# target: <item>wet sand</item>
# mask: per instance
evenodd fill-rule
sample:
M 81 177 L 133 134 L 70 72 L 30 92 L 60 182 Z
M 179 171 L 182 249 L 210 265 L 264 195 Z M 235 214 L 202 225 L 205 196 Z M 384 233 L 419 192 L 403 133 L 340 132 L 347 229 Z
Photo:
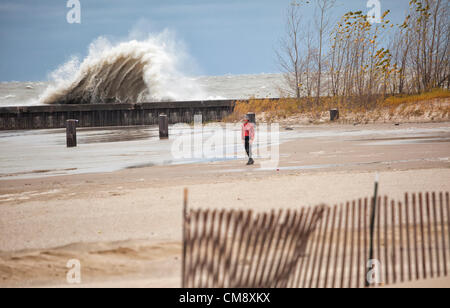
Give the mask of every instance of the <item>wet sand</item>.
M 356 126 L 332 125 L 293 127 L 281 138 L 279 170 L 261 170 L 259 164 L 248 168 L 242 158 L 224 161 L 219 160 L 185 164 L 156 164 L 150 167 L 137 167 L 151 164 L 153 159 L 146 157 L 134 169 L 124 164 L 119 170 L 104 171 L 120 159 L 116 155 L 137 150 L 154 151 L 153 143 L 145 144 L 147 138 L 109 142 L 92 140 L 93 153 L 104 147 L 103 158 L 96 161 L 98 165 L 84 167 L 83 172 L 72 172 L 78 162 L 85 163 L 89 154 L 74 160 L 73 165 L 67 167 L 59 160 L 54 163 L 63 175 L 29 172 L 41 169 L 14 157 L 14 148 L 8 149 L 10 163 L 15 165 L 14 176 L 0 178 L 0 286 L 49 286 L 66 287 L 67 260 L 77 258 L 82 264 L 82 286 L 111 286 L 178 287 L 180 278 L 181 224 L 182 194 L 184 187 L 189 188 L 189 206 L 197 208 L 251 208 L 258 211 L 314 205 L 324 202 L 331 205 L 371 195 L 376 172 L 380 173 L 380 194 L 401 199 L 404 192 L 435 191 L 450 191 L 450 123 L 431 124 L 406 124 L 399 127 L 389 124 Z M 45 146 L 41 146 L 39 157 L 52 157 Z M 449 281 L 444 279 L 438 284 L 442 287 L 450 287 Z M 110 151 L 109 145 L 114 143 L 118 150 Z

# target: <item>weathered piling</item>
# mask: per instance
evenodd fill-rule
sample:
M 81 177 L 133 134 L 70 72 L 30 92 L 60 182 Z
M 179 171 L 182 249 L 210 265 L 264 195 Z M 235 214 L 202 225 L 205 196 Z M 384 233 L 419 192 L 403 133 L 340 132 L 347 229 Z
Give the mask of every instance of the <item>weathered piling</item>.
M 168 139 L 169 137 L 168 122 L 168 118 L 166 114 L 160 114 L 159 117 L 159 133 L 160 139 Z
M 77 147 L 77 136 L 76 131 L 78 120 L 71 119 L 66 121 L 66 132 L 67 146 L 68 148 L 73 147 Z
M 339 119 L 339 109 L 331 109 L 330 112 L 330 121 L 335 121 Z
M 255 124 L 256 124 L 256 117 L 255 113 L 248 113 L 247 116 L 249 118 L 249 122 Z
M 201 125 L 203 124 L 203 115 L 200 113 L 198 113 L 194 115 L 194 124 Z

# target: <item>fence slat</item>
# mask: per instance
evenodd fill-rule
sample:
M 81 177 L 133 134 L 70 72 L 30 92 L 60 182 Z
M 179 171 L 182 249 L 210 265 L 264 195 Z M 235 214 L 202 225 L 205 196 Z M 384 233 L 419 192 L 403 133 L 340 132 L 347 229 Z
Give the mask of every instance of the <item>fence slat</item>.
M 444 276 L 448 276 L 447 259 L 447 254 L 446 239 L 444 209 L 443 194 L 441 191 L 439 194 L 439 198 L 441 225 L 442 240 L 443 254 L 444 275 Z M 450 238 L 449 236 L 449 240 L 450 242 Z
M 341 273 L 341 281 L 340 288 L 344 288 L 345 276 L 346 268 L 345 264 L 347 260 L 346 259 L 347 244 L 348 234 L 349 211 L 350 209 L 349 202 L 347 202 L 345 208 L 345 214 L 346 212 L 345 219 L 344 237 L 343 252 L 342 264 Z
M 425 195 L 426 205 L 426 210 L 428 238 L 428 248 L 430 272 L 430 278 L 434 278 L 434 265 L 432 238 L 432 221 L 430 203 L 430 197 L 428 192 L 427 191 Z
M 436 205 L 436 195 L 434 191 L 432 194 L 432 208 L 434 225 L 435 237 L 435 249 L 437 276 L 437 277 L 441 277 L 440 255 L 440 243 L 439 239 L 438 222 L 438 217 Z
M 329 223 L 331 212 L 331 208 L 327 208 L 326 211 L 326 219 L 322 219 L 323 223 L 323 224 L 325 228 L 322 241 L 322 246 L 320 254 L 318 269 L 319 269 L 318 272 L 316 282 L 316 288 L 319 288 L 321 279 L 321 272 L 323 259 L 324 257 L 325 249 L 327 241 L 326 242 L 327 236 Z
M 337 239 L 335 251 L 334 273 L 333 275 L 332 288 L 335 288 L 337 279 L 338 271 L 338 262 L 339 258 L 340 246 L 339 244 L 341 239 L 341 230 L 343 217 L 343 213 L 344 209 L 343 210 L 343 206 L 341 203 L 339 214 L 339 221 L 337 233 Z
M 449 243 L 449 248 L 450 246 L 450 199 L 449 192 L 447 192 L 446 195 L 446 199 L 447 217 L 447 228 Z
M 354 266 L 354 249 L 355 241 L 354 243 L 355 233 L 355 220 L 356 222 L 355 214 L 356 204 L 354 200 L 352 203 L 351 213 L 352 211 L 351 230 L 350 229 L 351 239 L 350 259 L 349 274 L 349 288 L 352 288 L 353 268 Z
M 417 213 L 416 198 L 416 194 L 412 194 L 413 212 L 413 217 L 414 231 L 414 235 L 415 251 L 414 249 L 415 256 L 415 260 L 416 270 L 415 268 L 416 274 L 416 280 L 420 279 L 419 250 L 418 234 L 417 225 Z
M 240 227 L 241 223 L 241 222 L 244 218 L 244 213 L 241 211 L 237 213 L 233 212 L 232 213 L 235 218 L 236 216 L 236 218 L 233 223 L 232 239 L 230 243 L 230 248 L 229 252 L 226 256 L 226 259 L 224 265 L 224 274 L 222 282 L 220 285 L 221 289 L 225 287 L 227 282 L 229 283 L 230 279 L 230 274 L 233 254 L 237 237 L 238 237 L 238 231 Z
M 324 219 L 322 219 L 319 224 L 317 232 L 317 236 L 316 245 L 315 247 L 313 261 L 311 269 L 311 274 L 309 284 L 309 288 L 312 288 L 314 281 L 316 266 L 317 261 L 319 257 L 319 250 L 321 246 L 321 242 L 323 237 L 322 234 L 323 230 L 327 223 Z
M 427 280 L 426 260 L 426 251 L 424 223 L 424 218 L 423 201 L 423 197 L 422 193 L 419 193 L 419 199 L 420 227 L 421 232 L 422 252 L 422 262 L 423 278 Z
M 258 260 L 256 266 L 254 278 L 252 282 L 250 283 L 253 285 L 261 284 L 261 282 L 263 278 L 264 271 L 260 271 L 260 267 L 262 266 L 261 262 L 263 262 L 266 251 L 265 248 L 270 249 L 270 243 L 267 243 L 267 236 L 271 229 L 272 230 L 275 219 L 275 213 L 273 210 L 270 215 L 269 220 L 268 227 L 263 229 L 263 233 L 260 246 L 260 250 L 258 254 Z M 259 275 L 259 281 L 258 278 L 258 273 Z
M 303 253 L 303 257 L 301 259 L 298 276 L 296 280 L 295 287 L 299 288 L 302 284 L 302 282 L 307 278 L 304 278 L 305 273 L 307 272 L 306 263 L 305 263 L 309 258 L 307 249 L 311 242 L 312 241 L 308 241 Z M 309 210 L 308 216 L 307 214 L 306 225 L 305 230 L 311 229 L 310 228 L 314 218 L 314 210 Z
M 293 234 L 290 238 L 290 240 L 287 257 L 284 261 L 284 265 L 281 272 L 283 277 L 281 287 L 286 288 L 289 284 L 295 277 L 295 268 L 297 265 L 301 254 L 302 246 L 302 242 L 305 240 L 304 235 L 305 225 L 303 214 L 303 209 L 302 209 L 298 218 L 293 226 Z
M 329 245 L 328 250 L 328 255 L 325 272 L 324 284 L 324 288 L 327 288 L 328 284 L 329 271 L 331 262 L 332 251 L 333 245 L 334 230 L 335 226 L 337 211 L 338 210 L 337 205 L 335 205 L 333 211 L 333 215 L 332 219 L 331 228 L 330 239 L 328 245 Z
M 364 201 L 364 259 L 363 264 L 362 271 L 364 278 L 363 283 L 364 281 L 364 287 L 366 286 L 367 276 L 366 278 L 366 273 L 368 258 L 368 252 L 369 248 L 368 245 L 369 239 L 368 241 L 369 235 L 369 224 L 368 219 L 369 221 L 368 206 L 368 198 L 365 198 Z
M 294 239 L 294 235 L 298 232 L 297 227 L 298 229 L 298 213 L 294 211 L 294 214 L 286 230 L 285 238 L 283 246 L 281 251 L 282 253 L 277 268 L 276 272 L 276 276 L 278 281 L 275 285 L 276 287 L 280 287 L 285 285 L 289 278 L 289 274 L 286 270 L 286 266 L 290 267 L 289 266 L 289 257 L 292 247 L 292 242 Z
M 399 240 L 400 264 L 400 281 L 403 282 L 405 281 L 404 251 L 404 247 L 403 228 L 403 213 L 402 211 L 403 207 L 401 202 L 399 200 L 398 205 L 399 226 Z M 408 230 L 405 232 L 408 233 Z
M 410 217 L 409 212 L 409 197 L 408 193 L 405 193 L 405 210 L 406 222 L 405 220 L 406 226 L 406 232 L 407 244 L 408 272 L 408 277 L 409 281 L 412 281 L 412 262 L 411 251 L 410 236 L 409 232 L 410 228 L 409 221 Z
M 383 268 L 382 264 L 383 264 L 382 260 L 381 241 L 381 224 L 382 210 L 382 206 L 381 197 L 378 197 L 377 204 L 378 204 L 377 209 L 377 254 L 377 258 L 380 262 L 381 264 L 380 273 L 383 273 Z
M 362 199 L 358 199 L 358 228 L 357 247 L 357 261 L 356 288 L 360 288 L 360 284 L 361 264 L 361 228 L 362 224 L 361 220 L 363 219 L 362 210 Z
M 391 202 L 391 206 L 392 232 L 392 276 L 394 285 L 397 281 L 397 279 L 396 262 L 397 262 L 396 257 L 396 230 L 395 211 L 395 202 L 393 199 Z M 389 246 L 387 242 L 386 244 L 388 246 Z
M 303 281 L 302 288 L 306 288 L 308 280 L 309 275 L 308 275 L 310 271 L 309 272 L 311 262 L 314 256 L 313 254 L 315 246 L 314 244 L 316 243 L 319 237 L 319 236 L 316 232 L 309 242 L 309 246 L 306 251 L 306 259 L 307 257 L 304 273 L 304 277 L 302 281 Z M 314 213 L 313 211 L 310 223 L 312 225 L 314 218 Z
M 253 211 L 248 211 L 241 233 L 240 239 L 237 252 L 233 263 L 234 270 L 232 273 L 230 285 L 233 288 L 237 286 L 239 282 L 242 278 L 243 272 L 242 267 L 240 271 L 238 270 L 240 263 L 242 249 L 244 249 L 243 253 L 245 256 L 245 252 L 249 245 L 243 245 L 249 239 L 251 235 L 251 230 L 249 233 L 249 229 L 252 230 L 251 225 L 252 227 L 253 221 Z M 239 280 L 237 276 L 237 275 L 239 275 Z
M 191 249 L 190 252 L 191 259 L 190 260 L 190 270 L 188 273 L 189 277 L 191 277 L 191 281 L 190 284 L 191 286 L 195 286 L 195 279 L 196 273 L 195 273 L 197 258 L 195 258 L 196 254 L 196 243 L 199 237 L 198 238 L 199 226 L 199 217 L 202 211 L 198 210 L 196 210 L 195 215 L 191 215 L 194 217 L 194 221 L 193 225 L 195 226 Z
M 224 273 L 221 277 L 221 275 L 224 271 L 224 256 L 227 250 L 228 241 L 231 222 L 232 217 L 234 212 L 232 211 L 231 211 L 225 214 L 225 223 L 224 238 L 219 237 L 217 240 L 218 240 L 220 244 L 220 248 L 218 254 L 218 261 L 217 270 L 214 274 L 213 287 L 217 288 L 218 286 L 219 288 L 219 281 L 224 278 Z
M 388 215 L 388 198 L 386 195 L 384 198 L 384 208 L 383 206 L 384 214 L 384 244 L 385 248 L 384 263 L 381 264 L 384 264 L 385 274 L 385 278 L 384 280 L 386 284 L 389 284 L 390 280 L 389 273 L 389 253 L 388 248 L 389 250 L 388 239 L 388 220 L 389 222 Z

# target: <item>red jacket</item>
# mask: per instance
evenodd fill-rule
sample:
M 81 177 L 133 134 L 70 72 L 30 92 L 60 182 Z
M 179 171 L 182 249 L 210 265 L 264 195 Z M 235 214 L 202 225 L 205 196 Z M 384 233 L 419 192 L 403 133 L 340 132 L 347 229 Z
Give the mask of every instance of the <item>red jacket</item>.
M 242 140 L 244 140 L 247 132 L 249 137 L 250 137 L 250 141 L 253 141 L 255 137 L 255 131 L 254 124 L 250 122 L 242 124 L 241 134 Z

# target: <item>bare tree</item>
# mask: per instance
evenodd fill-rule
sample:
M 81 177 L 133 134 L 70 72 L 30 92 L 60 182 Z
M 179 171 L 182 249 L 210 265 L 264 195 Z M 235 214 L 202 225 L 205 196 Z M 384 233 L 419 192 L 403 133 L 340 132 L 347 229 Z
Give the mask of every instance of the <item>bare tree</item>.
M 316 25 L 318 33 L 318 39 L 319 43 L 318 52 L 318 60 L 317 83 L 317 102 L 319 102 L 321 91 L 322 74 L 323 62 L 323 43 L 324 37 L 327 33 L 330 27 L 330 19 L 328 15 L 329 12 L 335 5 L 336 0 L 315 0 L 318 10 L 318 15 L 316 19 Z
M 306 49 L 305 51 L 305 55 L 302 60 L 302 67 L 304 68 L 305 86 L 306 93 L 307 97 L 311 97 L 313 92 L 313 87 L 316 81 L 314 77 L 314 73 L 316 68 L 317 61 L 316 57 L 317 53 L 317 49 L 314 44 L 313 32 L 311 30 L 310 23 L 306 28 L 306 32 L 304 36 Z
M 288 9 L 286 15 L 286 37 L 282 38 L 280 42 L 280 50 L 276 51 L 279 63 L 282 69 L 285 73 L 285 78 L 289 88 L 297 98 L 301 98 L 302 76 L 302 63 L 300 54 L 301 50 L 302 37 L 301 32 L 301 17 L 299 5 L 293 4 Z

